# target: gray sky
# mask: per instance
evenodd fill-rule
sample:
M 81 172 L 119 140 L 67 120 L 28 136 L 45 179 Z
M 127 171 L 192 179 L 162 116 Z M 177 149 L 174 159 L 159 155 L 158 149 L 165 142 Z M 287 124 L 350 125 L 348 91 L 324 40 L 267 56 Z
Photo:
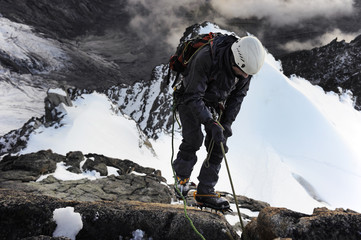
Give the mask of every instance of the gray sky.
M 361 33 L 361 26 L 356 30 L 353 26 L 353 32 L 348 29 L 347 33 L 340 27 L 332 25 L 336 22 L 327 22 L 335 19 L 361 15 L 355 8 L 355 1 L 361 0 L 128 0 L 128 11 L 133 16 L 130 24 L 132 29 L 135 29 L 142 38 L 153 41 L 159 38 L 159 33 L 166 36 L 165 41 L 173 47 L 177 46 L 180 38 L 187 27 L 195 23 L 201 23 L 204 21 L 210 21 L 225 27 L 234 19 L 255 19 L 260 22 L 266 23 L 266 27 L 260 27 L 256 30 L 249 27 L 248 31 L 262 39 L 266 35 L 274 34 L 272 41 L 277 38 L 277 34 L 271 32 L 293 29 L 300 29 L 305 32 L 317 32 L 317 36 L 309 35 L 310 39 L 295 39 L 291 36 L 287 43 L 284 40 L 278 48 L 288 51 L 304 49 L 308 49 L 326 44 L 336 37 L 340 40 L 344 39 L 348 41 L 352 39 Z M 307 29 L 302 30 L 303 26 L 307 22 Z M 308 23 L 313 19 L 317 19 L 313 24 Z
M 271 24 L 277 26 L 292 25 L 311 18 L 321 16 L 327 18 L 331 18 L 345 15 L 349 15 L 353 13 L 353 0 L 211 0 L 212 6 L 223 16 L 229 18 L 235 17 L 240 18 L 251 18 L 249 17 L 268 18 Z

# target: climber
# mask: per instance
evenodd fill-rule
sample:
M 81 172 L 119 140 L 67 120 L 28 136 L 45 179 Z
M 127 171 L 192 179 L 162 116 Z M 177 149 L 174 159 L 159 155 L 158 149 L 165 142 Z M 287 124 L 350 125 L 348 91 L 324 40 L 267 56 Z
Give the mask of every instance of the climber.
M 202 145 L 204 137 L 201 126 L 204 125 L 206 134 L 205 141 L 206 150 L 209 154 L 209 160 L 203 163 L 198 178 L 199 182 L 195 196 L 197 203 L 203 207 L 207 207 L 222 211 L 230 208 L 227 200 L 215 192 L 215 186 L 218 181 L 223 155 L 220 145 L 222 141 L 226 153 L 228 151 L 227 140 L 232 134 L 231 126 L 240 110 L 243 99 L 246 95 L 250 85 L 251 77 L 259 71 L 263 64 L 265 56 L 265 51 L 261 43 L 256 37 L 248 36 L 240 38 L 230 35 L 221 35 L 214 38 L 213 43 L 206 46 L 196 53 L 183 74 L 184 78 L 181 85 L 175 92 L 176 106 L 182 126 L 182 141 L 176 159 L 172 163 L 178 180 L 177 185 L 183 196 L 187 196 L 190 185 L 190 178 L 193 168 L 197 161 L 196 153 Z M 210 147 L 213 141 L 215 147 Z

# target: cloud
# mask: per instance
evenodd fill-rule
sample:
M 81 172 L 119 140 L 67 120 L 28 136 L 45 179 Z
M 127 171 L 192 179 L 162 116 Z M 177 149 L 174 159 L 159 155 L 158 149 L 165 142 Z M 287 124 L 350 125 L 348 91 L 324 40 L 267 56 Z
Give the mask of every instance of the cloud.
M 212 5 L 220 14 L 229 18 L 248 18 L 255 17 L 259 19 L 267 18 L 272 25 L 279 26 L 290 25 L 295 24 L 301 21 L 320 16 L 328 18 L 339 16 L 349 15 L 354 11 L 353 6 L 354 0 L 256 0 L 241 0 L 243 1 L 235 0 L 211 0 Z
M 204 0 L 195 1 L 193 0 L 183 0 L 179 1 L 159 0 L 154 1 L 144 0 L 132 0 L 128 2 L 127 10 L 132 17 L 130 24 L 130 27 L 140 36 L 146 41 L 163 38 L 166 36 L 165 42 L 171 45 L 172 47 L 176 47 L 186 28 L 187 27 L 195 23 L 194 20 L 197 19 L 197 16 L 202 14 L 200 8 L 208 1 Z M 187 20 L 187 15 L 191 14 L 191 22 Z
M 287 29 L 292 32 L 291 28 L 295 28 L 295 33 L 301 29 L 305 29 L 310 32 L 314 31 L 319 33 L 327 31 L 326 27 L 322 28 L 321 26 L 331 27 L 329 21 L 334 23 L 336 18 L 355 15 L 357 10 L 354 10 L 354 0 L 236 0 L 200 0 L 196 1 L 192 0 L 131 0 L 127 2 L 126 12 L 131 16 L 131 19 L 128 28 L 148 45 L 156 48 L 160 46 L 167 52 L 173 52 L 177 46 L 186 28 L 196 23 L 201 23 L 205 21 L 211 21 L 221 26 L 238 34 L 244 31 L 248 31 L 261 39 L 273 39 L 277 38 L 277 34 L 283 29 Z M 326 44 L 336 37 L 342 37 L 346 38 L 350 35 L 345 35 L 341 30 L 335 30 L 334 31 L 323 35 L 322 37 L 313 36 L 309 36 L 309 40 L 305 41 L 295 40 L 286 44 L 282 48 L 287 51 L 294 50 L 309 49 Z M 254 21 L 250 24 L 234 21 L 234 18 L 244 19 L 251 18 L 263 20 L 264 21 Z M 304 22 L 313 18 L 318 18 L 321 24 L 317 23 L 318 19 L 313 21 L 315 25 Z M 353 38 L 354 34 L 349 36 Z M 273 44 L 278 45 L 278 42 Z
M 356 38 L 360 33 L 361 32 L 355 33 L 343 33 L 340 29 L 336 28 L 332 32 L 328 32 L 326 33 L 321 36 L 314 39 L 301 42 L 302 41 L 291 41 L 283 45 L 281 48 L 289 52 L 294 51 L 304 50 L 308 50 L 316 47 L 320 47 L 325 45 L 329 43 L 336 38 L 337 38 L 338 41 L 344 40 L 347 42 L 349 42 Z

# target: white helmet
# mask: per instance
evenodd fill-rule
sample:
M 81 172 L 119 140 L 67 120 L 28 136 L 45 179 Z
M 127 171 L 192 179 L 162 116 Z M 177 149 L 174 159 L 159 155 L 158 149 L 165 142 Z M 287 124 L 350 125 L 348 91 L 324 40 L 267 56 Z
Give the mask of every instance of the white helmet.
M 232 44 L 231 48 L 235 61 L 239 68 L 241 68 L 246 74 L 253 75 L 257 73 L 263 65 L 265 57 L 265 52 L 264 48 L 261 42 L 255 37 L 251 36 L 247 36 L 239 39 Z

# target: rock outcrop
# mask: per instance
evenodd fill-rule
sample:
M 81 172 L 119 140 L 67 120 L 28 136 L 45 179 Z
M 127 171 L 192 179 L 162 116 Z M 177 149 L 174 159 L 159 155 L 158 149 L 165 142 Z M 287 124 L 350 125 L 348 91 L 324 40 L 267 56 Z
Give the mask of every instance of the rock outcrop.
M 58 238 L 50 238 L 55 230 L 57 224 L 53 219 L 53 213 L 55 209 L 69 207 L 73 207 L 75 213 L 80 213 L 83 226 L 79 233 L 75 236 L 77 240 L 122 239 L 130 239 L 132 236 L 132 232 L 138 229 L 144 231 L 145 235 L 143 239 L 195 239 L 199 238 L 185 218 L 182 205 L 174 205 L 155 203 L 145 203 L 133 201 L 105 201 L 91 202 L 69 201 L 51 197 L 25 193 L 20 191 L 16 191 L 0 189 L 0 239 L 60 239 Z M 197 229 L 203 234 L 206 239 L 239 239 L 239 237 L 225 219 L 222 215 L 207 212 L 189 208 L 188 213 Z
M 61 104 L 63 104 L 66 106 L 72 106 L 72 103 L 70 98 L 67 92 L 62 89 L 49 89 L 47 92 L 47 96 L 44 100 L 45 106 L 45 118 L 46 122 L 54 124 L 54 122 L 59 122 L 61 118 L 59 116 L 64 113 L 57 111 L 57 107 Z
M 88 154 L 84 155 L 80 152 L 70 152 L 65 156 L 53 153 L 50 150 L 17 156 L 6 155 L 0 163 L 0 188 L 19 190 L 30 193 L 36 193 L 69 200 L 92 201 L 105 200 L 109 201 L 132 200 L 147 202 L 170 203 L 172 198 L 174 198 L 173 193 L 167 185 L 159 170 L 143 167 L 131 161 L 111 158 L 96 154 Z M 93 180 L 85 178 L 77 180 L 62 181 L 54 177 L 51 173 L 55 172 L 58 164 L 63 164 L 70 171 L 77 173 L 96 171 L 104 177 Z M 115 168 L 118 176 L 112 175 L 106 177 L 108 174 L 107 167 Z M 36 182 L 42 175 L 46 175 L 44 180 Z
M 242 239 L 249 240 L 269 240 L 279 238 L 284 238 L 298 240 L 331 239 L 341 239 L 354 240 L 361 239 L 361 214 L 358 213 L 351 210 L 338 209 L 334 210 L 329 210 L 326 208 L 316 208 L 312 215 L 308 215 L 296 212 L 283 208 L 276 208 L 268 207 L 260 211 L 259 216 L 251 221 L 245 228 Z
M 97 154 L 84 154 L 80 151 L 70 152 L 64 156 L 48 150 L 17 156 L 5 155 L 0 163 L 0 239 L 67 239 L 65 238 L 51 238 L 57 223 L 52 218 L 54 210 L 58 208 L 73 207 L 81 216 L 84 228 L 77 234 L 77 239 L 117 239 L 130 239 L 133 231 L 140 229 L 145 232 L 146 239 L 197 239 L 196 235 L 185 218 L 183 204 L 170 204 L 175 197 L 171 186 L 167 184 L 160 171 L 152 168 L 143 167 L 129 160 L 123 160 L 112 158 Z M 337 209 L 333 211 L 322 208 L 316 209 L 312 215 L 308 215 L 283 208 L 271 208 L 269 204 L 251 199 L 244 196 L 238 196 L 240 208 L 246 208 L 256 212 L 260 211 L 259 216 L 246 225 L 245 232 L 241 235 L 245 240 L 288 239 L 361 239 L 361 214 L 349 210 Z M 189 200 L 188 214 L 199 231 L 208 239 L 229 239 L 229 235 L 236 239 L 240 238 L 234 231 L 241 231 L 238 223 L 231 227 L 223 215 L 198 210 L 191 206 L 195 203 Z M 56 172 L 60 169 L 79 178 L 76 180 L 58 180 Z M 234 203 L 234 198 L 230 194 L 223 192 L 230 202 Z M 91 180 L 87 178 L 78 179 L 86 174 L 93 176 Z M 247 223 L 250 218 L 242 213 L 243 220 Z
M 119 108 L 121 112 L 126 114 L 136 121 L 143 133 L 150 138 L 157 139 L 162 132 L 166 131 L 170 132 L 173 121 L 172 116 L 172 110 L 173 100 L 171 84 L 167 84 L 167 78 L 169 67 L 162 64 L 162 65 L 155 67 L 152 73 L 150 82 L 138 82 L 132 85 L 120 85 L 109 88 L 105 93 Z M 143 104 L 139 104 L 140 101 Z
M 141 229 L 154 239 L 182 239 L 184 230 L 190 239 L 196 238 L 188 228 L 190 224 L 185 220 L 183 204 L 171 204 L 175 198 L 172 185 L 167 185 L 166 180 L 159 170 L 141 166 L 129 160 L 122 160 L 97 154 L 84 154 L 79 151 L 70 152 L 65 155 L 56 154 L 49 150 L 37 152 L 18 156 L 6 155 L 0 162 L 0 188 L 7 197 L 2 199 L 3 207 L 14 201 L 25 198 L 46 201 L 38 208 L 50 208 L 54 202 L 61 204 L 51 208 L 53 212 L 55 207 L 64 207 L 66 203 L 77 202 L 69 206 L 81 205 L 90 206 L 102 211 L 108 225 L 111 218 L 119 219 L 113 224 L 118 224 L 131 214 L 136 220 L 131 220 L 131 225 L 123 226 L 128 230 L 116 233 L 129 236 L 131 230 Z M 197 211 L 193 208 L 194 202 L 191 196 L 187 202 L 191 218 L 202 234 L 208 235 L 207 239 L 224 239 L 226 234 L 231 234 L 235 240 L 240 237 L 233 232 L 241 230 L 238 222 L 234 227 L 229 225 L 223 216 L 213 213 Z M 1 234 L 9 239 L 19 239 L 20 237 L 28 239 L 50 239 L 49 231 L 53 231 L 53 224 L 43 222 L 44 228 L 27 235 L 12 235 L 4 230 Z M 244 196 L 238 196 L 240 206 L 256 212 L 270 205 Z M 31 200 L 27 200 L 21 208 L 1 210 L 0 211 L 20 212 L 15 214 L 31 214 L 24 210 L 29 207 L 31 211 L 39 211 L 37 207 L 25 205 Z M 62 175 L 55 174 L 60 170 L 64 172 L 66 168 L 67 174 L 76 178 L 84 177 L 76 180 L 61 180 Z M 119 201 L 124 206 L 134 207 L 132 214 L 118 209 Z M 16 227 L 11 225 L 14 221 L 5 217 L 1 226 L 7 226 L 11 229 Z M 20 224 L 32 228 L 35 220 L 31 218 Z M 152 226 L 156 223 L 168 228 L 159 233 L 160 229 Z M 52 219 L 39 213 L 33 212 L 32 216 L 42 215 L 38 219 Z M 229 193 L 223 192 L 230 202 L 235 203 L 233 198 Z M 244 221 L 251 220 L 247 215 L 242 214 Z M 86 174 L 91 175 L 93 179 L 84 178 Z M 101 239 L 110 239 L 105 234 Z M 87 233 L 85 239 L 94 233 Z M 18 232 L 29 231 L 24 228 Z M 100 230 L 105 232 L 103 224 Z M 82 216 L 86 215 L 84 209 Z M 213 225 L 215 229 L 209 230 Z M 116 211 L 117 217 L 113 216 Z M 4 213 L 3 217 L 9 215 Z

